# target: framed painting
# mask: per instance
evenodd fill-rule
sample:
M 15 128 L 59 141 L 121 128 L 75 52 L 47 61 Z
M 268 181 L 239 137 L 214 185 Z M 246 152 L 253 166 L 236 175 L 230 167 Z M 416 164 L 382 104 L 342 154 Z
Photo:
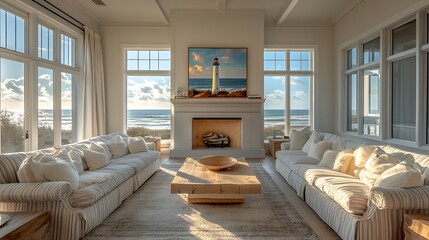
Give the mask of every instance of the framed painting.
M 217 97 L 247 97 L 247 48 L 208 48 L 203 47 L 199 48 L 193 47 L 188 47 L 188 97 L 194 98 Z

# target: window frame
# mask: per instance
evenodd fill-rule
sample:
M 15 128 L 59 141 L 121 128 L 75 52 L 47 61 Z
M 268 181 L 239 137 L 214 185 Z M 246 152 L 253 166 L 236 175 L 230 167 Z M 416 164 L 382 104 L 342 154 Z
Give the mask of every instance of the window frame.
M 316 71 L 317 62 L 316 64 L 317 54 L 317 46 L 313 45 L 276 45 L 266 44 L 263 51 L 281 50 L 285 51 L 285 70 L 264 70 L 264 76 L 279 76 L 285 78 L 285 110 L 285 122 L 284 135 L 289 135 L 292 129 L 302 127 L 300 126 L 290 126 L 291 121 L 290 114 L 291 109 L 290 106 L 290 87 L 291 77 L 296 76 L 309 76 L 310 80 L 309 87 L 309 125 L 312 130 L 314 127 L 314 101 L 313 103 L 314 95 L 314 88 L 317 69 Z M 312 71 L 302 70 L 290 70 L 290 51 L 310 51 L 310 64 Z M 265 60 L 263 58 L 263 63 Z
M 0 48 L 0 57 L 7 59 L 12 59 L 17 58 L 21 62 L 25 62 L 25 80 L 24 84 L 25 112 L 25 129 L 30 133 L 29 138 L 24 141 L 26 151 L 33 150 L 37 150 L 38 146 L 38 67 L 50 68 L 54 71 L 54 83 L 53 102 L 54 100 L 53 117 L 54 141 L 53 146 L 58 146 L 62 145 L 61 138 L 62 123 L 61 114 L 61 72 L 72 74 L 75 78 L 73 89 L 72 104 L 73 117 L 72 124 L 73 137 L 72 143 L 82 139 L 83 134 L 81 126 L 83 122 L 81 118 L 82 95 L 82 91 L 78 91 L 83 87 L 82 83 L 83 75 L 83 47 L 84 35 L 83 31 L 69 27 L 59 21 L 54 17 L 38 11 L 24 4 L 19 2 L 8 4 L 0 2 L 0 8 L 22 17 L 24 15 L 25 36 L 24 45 L 25 51 L 23 53 L 4 48 Z M 51 28 L 54 34 L 53 57 L 53 61 L 38 57 L 38 24 Z M 69 66 L 61 63 L 61 33 L 75 40 L 75 66 Z
M 128 103 L 127 99 L 128 93 L 128 86 L 127 82 L 128 76 L 170 76 L 170 95 L 172 91 L 171 86 L 172 86 L 171 79 L 171 75 L 173 66 L 172 57 L 172 50 L 170 44 L 121 44 L 122 51 L 123 75 L 124 103 L 125 109 L 124 107 L 123 122 L 123 132 L 127 133 L 128 127 Z M 127 50 L 135 51 L 156 50 L 161 51 L 165 50 L 170 51 L 170 70 L 127 70 Z M 171 106 L 170 109 L 171 112 Z M 172 129 L 169 130 L 172 131 Z

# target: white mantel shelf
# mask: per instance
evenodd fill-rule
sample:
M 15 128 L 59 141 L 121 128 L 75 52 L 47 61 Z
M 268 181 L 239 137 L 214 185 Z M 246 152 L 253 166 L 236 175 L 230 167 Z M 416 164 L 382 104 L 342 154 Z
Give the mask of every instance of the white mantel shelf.
M 263 146 L 263 107 L 264 99 L 230 98 L 189 98 L 185 99 L 171 99 L 173 115 L 172 116 L 172 143 L 170 156 L 174 158 L 193 157 L 199 157 L 209 155 L 241 156 L 252 158 L 262 158 L 266 155 Z M 240 149 L 192 149 L 192 118 L 238 118 L 242 119 L 242 145 Z

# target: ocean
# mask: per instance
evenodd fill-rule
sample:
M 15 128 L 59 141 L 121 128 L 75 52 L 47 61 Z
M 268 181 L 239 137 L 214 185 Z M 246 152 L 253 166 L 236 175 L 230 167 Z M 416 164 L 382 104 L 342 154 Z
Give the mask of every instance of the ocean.
M 127 127 L 144 127 L 155 130 L 159 130 L 170 129 L 171 116 L 169 109 L 150 109 L 146 110 L 128 110 L 128 116 Z M 283 109 L 265 109 L 264 114 L 264 125 L 265 127 L 284 124 L 285 115 Z M 308 110 L 304 109 L 293 109 L 291 112 L 291 126 L 304 126 L 309 125 L 309 117 Z M 39 110 L 39 120 L 38 125 L 52 126 L 53 123 L 52 110 Z M 69 130 L 72 128 L 72 119 L 71 110 L 62 110 L 62 129 Z
M 128 110 L 128 127 L 144 127 L 156 130 L 170 129 L 170 110 Z M 264 112 L 264 123 L 265 127 L 284 124 L 285 115 L 284 114 L 284 110 L 280 109 L 266 109 Z M 291 126 L 304 126 L 309 125 L 309 117 L 308 110 L 304 109 L 305 110 L 299 109 L 301 110 L 291 110 Z
M 219 80 L 221 89 L 230 92 L 238 90 L 246 89 L 247 85 L 247 81 L 246 79 L 238 78 L 220 78 Z M 211 90 L 212 88 L 212 78 L 192 78 L 190 79 L 189 80 L 189 89 L 204 90 Z

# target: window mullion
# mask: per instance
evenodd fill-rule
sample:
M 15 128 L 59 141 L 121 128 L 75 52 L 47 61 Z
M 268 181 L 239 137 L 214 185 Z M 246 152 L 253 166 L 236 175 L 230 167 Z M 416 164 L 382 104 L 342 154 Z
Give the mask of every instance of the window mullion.
M 61 70 L 60 72 L 58 68 L 53 68 L 54 72 L 54 78 L 53 85 L 54 83 L 53 100 L 54 109 L 53 114 L 53 121 L 54 141 L 54 146 L 60 146 L 61 144 L 61 120 L 62 116 L 61 99 Z

